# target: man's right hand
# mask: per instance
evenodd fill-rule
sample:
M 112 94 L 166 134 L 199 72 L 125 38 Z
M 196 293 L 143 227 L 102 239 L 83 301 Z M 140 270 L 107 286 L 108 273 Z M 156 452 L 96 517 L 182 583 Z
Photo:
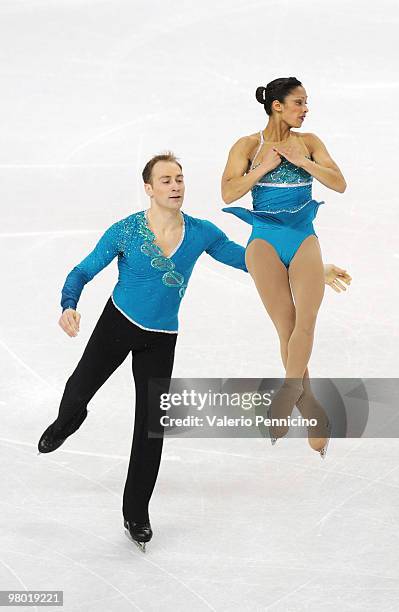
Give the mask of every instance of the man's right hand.
M 79 331 L 79 327 L 81 316 L 77 311 L 71 308 L 67 308 L 62 314 L 58 322 L 62 329 L 71 337 L 76 337 Z

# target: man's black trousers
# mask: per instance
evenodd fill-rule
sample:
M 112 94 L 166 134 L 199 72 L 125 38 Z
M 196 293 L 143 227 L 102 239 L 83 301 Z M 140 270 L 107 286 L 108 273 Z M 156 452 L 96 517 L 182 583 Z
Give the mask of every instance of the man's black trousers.
M 115 306 L 110 297 L 95 327 L 77 367 L 67 381 L 59 409 L 59 413 L 54 425 L 56 430 L 75 431 L 87 416 L 87 404 L 97 391 L 125 359 L 130 351 L 132 355 L 132 369 L 135 385 L 136 397 L 134 431 L 130 459 L 123 497 L 123 515 L 126 519 L 140 522 L 148 520 L 148 506 L 156 480 L 160 464 L 163 441 L 163 429 L 159 425 L 160 410 L 159 405 L 159 394 L 168 391 L 172 372 L 177 334 L 144 330 L 127 319 Z M 154 393 L 148 394 L 148 383 L 151 378 L 160 378 L 164 381 L 157 387 L 158 401 L 154 401 Z M 149 418 L 151 423 L 151 430 L 161 434 L 157 437 L 148 437 Z

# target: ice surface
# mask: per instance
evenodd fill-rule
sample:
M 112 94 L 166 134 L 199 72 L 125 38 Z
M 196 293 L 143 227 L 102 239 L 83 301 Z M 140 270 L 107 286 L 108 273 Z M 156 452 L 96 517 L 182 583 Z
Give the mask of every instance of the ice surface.
M 266 116 L 254 98 L 255 87 L 280 76 L 296 76 L 304 83 L 309 97 L 309 114 L 302 131 L 316 132 L 344 173 L 349 188 L 341 195 L 314 182 L 313 197 L 326 200 L 315 222 L 325 260 L 347 268 L 354 280 L 346 295 L 327 290 L 319 317 L 310 370 L 314 377 L 397 377 L 398 343 L 397 133 L 396 114 L 398 91 L 397 52 L 399 4 L 390 0 L 351 2 L 207 0 L 192 2 L 2 0 L 0 7 L 1 73 L 0 187 L 2 211 L 0 246 L 2 285 L 0 337 L 1 381 L 1 516 L 0 589 L 64 589 L 65 611 L 182 610 L 363 611 L 398 610 L 399 443 L 395 440 L 332 440 L 325 463 L 301 440 L 285 440 L 273 448 L 262 440 L 166 440 L 160 474 L 150 508 L 154 537 L 143 556 L 122 533 L 121 498 L 131 440 L 134 398 L 129 362 L 123 365 L 91 401 L 89 417 L 80 431 L 53 455 L 36 457 L 36 443 L 45 426 L 55 418 L 63 387 L 79 358 L 116 279 L 116 261 L 85 288 L 79 307 L 82 317 L 80 337 L 71 340 L 58 327 L 60 289 L 69 270 L 87 254 L 105 228 L 117 219 L 148 206 L 139 173 L 150 155 L 171 148 L 182 160 L 186 181 L 185 212 L 214 221 L 236 240 L 245 245 L 249 227 L 221 212 L 220 179 L 230 145 L 241 136 L 266 127 Z M 181 377 L 257 377 L 282 375 L 276 332 L 264 312 L 250 278 L 202 256 L 182 305 L 174 375 Z

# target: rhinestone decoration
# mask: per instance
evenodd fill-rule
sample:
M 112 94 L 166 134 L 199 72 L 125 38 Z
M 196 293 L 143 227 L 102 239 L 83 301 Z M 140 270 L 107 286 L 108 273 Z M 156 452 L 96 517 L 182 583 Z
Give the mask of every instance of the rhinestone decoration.
M 313 176 L 304 169 L 297 166 L 287 160 L 288 159 L 283 158 L 280 164 L 273 170 L 267 173 L 258 181 L 257 185 L 261 185 L 265 183 L 277 183 L 281 184 L 283 183 L 287 184 L 291 183 L 311 183 L 313 180 Z
M 290 208 L 273 208 L 273 204 L 262 204 L 262 208 L 254 209 L 254 212 L 259 213 L 276 214 L 284 212 L 289 213 L 295 213 L 300 211 L 306 206 L 311 203 L 316 203 L 320 204 L 325 202 L 317 202 L 312 198 L 303 203 L 295 205 L 291 205 Z
M 162 250 L 155 244 L 156 236 L 148 227 L 145 212 L 141 212 L 137 214 L 137 231 L 145 240 L 140 247 L 141 252 L 145 255 L 151 258 L 151 266 L 156 269 L 163 272 L 162 281 L 165 286 L 172 288 L 179 288 L 179 297 L 182 298 L 185 292 L 186 286 L 184 283 L 184 276 L 175 270 L 175 263 L 169 258 L 164 256 Z

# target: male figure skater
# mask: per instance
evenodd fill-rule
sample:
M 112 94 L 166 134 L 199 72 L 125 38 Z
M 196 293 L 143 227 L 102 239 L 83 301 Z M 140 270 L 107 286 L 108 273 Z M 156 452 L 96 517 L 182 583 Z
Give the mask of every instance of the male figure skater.
M 226 235 L 211 222 L 193 217 L 181 212 L 185 190 L 182 166 L 172 153 L 152 157 L 142 172 L 145 190 L 150 199 L 150 210 L 134 213 L 112 225 L 103 235 L 92 252 L 69 273 L 62 290 L 60 327 L 71 337 L 77 336 L 81 315 L 75 310 L 84 285 L 118 256 L 119 279 L 97 323 L 79 362 L 66 384 L 56 420 L 42 434 L 37 447 L 41 453 L 52 452 L 80 427 L 87 415 L 87 404 L 98 390 L 131 352 L 136 395 L 135 418 L 132 446 L 123 498 L 124 525 L 133 540 L 145 552 L 145 544 L 152 536 L 148 507 L 159 469 L 163 442 L 162 431 L 160 437 L 148 437 L 149 423 L 157 422 L 159 406 L 149 406 L 147 387 L 151 378 L 159 378 L 169 381 L 171 377 L 178 329 L 178 310 L 193 268 L 199 256 L 205 251 L 215 259 L 230 266 L 246 271 L 244 248 L 228 239 Z M 328 264 L 325 268 L 326 280 L 337 292 L 342 288 L 339 278 L 348 283 L 351 279 L 343 270 Z

